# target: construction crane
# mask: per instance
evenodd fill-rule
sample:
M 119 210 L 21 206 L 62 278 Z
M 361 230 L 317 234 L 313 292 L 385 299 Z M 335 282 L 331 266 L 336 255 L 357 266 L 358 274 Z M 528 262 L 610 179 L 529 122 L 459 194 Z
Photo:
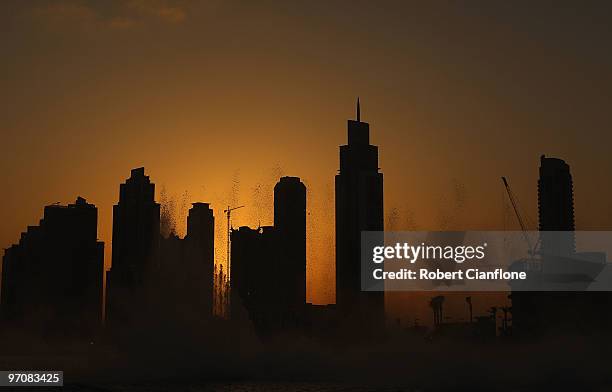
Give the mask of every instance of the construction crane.
M 512 191 L 506 178 L 502 176 L 501 178 L 502 180 L 513 208 L 521 229 L 524 238 L 528 246 L 528 251 L 531 256 L 535 254 L 537 243 L 534 247 L 527 233 L 527 228 L 518 208 L 518 203 L 514 194 Z
M 230 281 L 231 275 L 231 269 L 230 248 L 230 244 L 231 228 L 230 224 L 231 212 L 238 209 L 245 207 L 244 205 L 239 206 L 235 207 L 231 207 L 228 205 L 227 209 L 223 210 L 226 215 L 227 219 L 227 236 L 228 234 L 227 241 L 227 272 L 228 281 Z

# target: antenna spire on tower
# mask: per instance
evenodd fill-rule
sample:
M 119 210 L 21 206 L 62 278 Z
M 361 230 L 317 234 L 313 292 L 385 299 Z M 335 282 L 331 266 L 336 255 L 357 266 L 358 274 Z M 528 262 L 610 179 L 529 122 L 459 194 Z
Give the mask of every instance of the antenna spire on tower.
M 360 100 L 358 96 L 357 103 L 357 112 L 356 110 L 357 118 L 357 122 L 360 122 Z

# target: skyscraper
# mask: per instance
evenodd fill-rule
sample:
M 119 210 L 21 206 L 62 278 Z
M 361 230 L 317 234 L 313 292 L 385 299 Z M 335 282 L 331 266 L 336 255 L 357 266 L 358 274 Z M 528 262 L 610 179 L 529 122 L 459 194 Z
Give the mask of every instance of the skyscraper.
M 111 269 L 107 275 L 107 318 L 110 323 L 128 319 L 137 311 L 145 311 L 142 306 L 142 299 L 147 281 L 156 270 L 160 236 L 160 205 L 154 201 L 155 191 L 155 186 L 145 174 L 144 168 L 132 169 L 130 178 L 120 186 L 119 203 L 113 207 L 112 264 Z
M 293 330 L 303 324 L 306 302 L 306 187 L 298 177 L 282 177 L 274 189 L 274 226 L 267 226 L 254 229 L 244 226 L 231 231 L 231 263 L 232 267 L 231 284 L 232 291 L 231 316 L 234 320 L 243 320 L 247 316 L 253 323 L 258 334 L 268 336 L 281 332 Z
M 383 176 L 378 167 L 378 147 L 369 143 L 369 124 L 360 120 L 360 104 L 357 100 L 357 120 L 348 120 L 348 144 L 340 146 L 340 170 L 335 179 L 336 211 L 336 302 L 339 315 L 353 324 L 357 328 L 367 328 L 374 333 L 384 328 L 384 292 L 361 292 L 361 270 L 360 265 L 361 231 L 384 231 L 383 204 Z
M 277 273 L 276 242 L 276 233 L 274 227 L 268 226 L 252 229 L 246 226 L 231 230 L 231 260 L 232 264 L 231 285 L 232 294 L 230 315 L 233 321 L 244 322 L 250 318 L 258 334 L 263 335 L 269 334 L 278 327 L 278 319 L 279 311 L 278 301 L 283 294 L 277 290 L 279 277 Z
M 574 234 L 575 226 L 574 219 L 573 184 L 569 166 L 565 161 L 557 158 L 548 158 L 542 155 L 540 161 L 538 188 L 539 229 L 541 233 L 541 251 L 543 255 L 569 255 L 575 252 L 575 241 Z
M 3 260 L 2 279 L 2 315 L 4 320 L 8 322 L 14 321 L 38 334 L 53 338 L 70 337 L 92 338 L 100 325 L 102 313 L 102 289 L 104 265 L 104 243 L 97 241 L 97 208 L 79 196 L 75 203 L 64 206 L 57 204 L 45 206 L 44 215 L 38 226 L 29 226 L 26 232 L 22 234 L 19 243 L 6 250 Z
M 299 177 L 282 177 L 274 188 L 274 226 L 278 242 L 276 249 L 277 253 L 277 265 L 278 293 L 281 308 L 288 323 L 296 320 L 303 311 L 306 301 L 306 188 Z
M 187 233 L 184 239 L 179 238 L 175 233 L 170 233 L 167 238 L 160 234 L 159 257 L 159 266 L 149 279 L 155 286 L 154 292 L 150 292 L 148 299 L 153 306 L 158 317 L 156 321 L 148 315 L 148 325 L 160 327 L 164 325 L 172 324 L 178 327 L 196 328 L 197 323 L 204 322 L 212 317 L 214 260 L 214 219 L 213 212 L 208 203 L 195 202 L 189 212 L 187 219 Z
M 189 274 L 188 285 L 187 289 L 191 292 L 193 303 L 202 314 L 207 317 L 212 316 L 214 267 L 214 219 L 213 212 L 208 203 L 193 203 L 187 218 L 187 235 L 185 239 L 186 253 L 185 251 L 186 263 L 185 263 Z
M 559 272 L 570 271 L 580 272 L 590 262 L 579 257 L 575 258 L 575 233 L 573 194 L 573 183 L 569 165 L 561 159 L 547 157 L 543 154 L 540 159 L 538 186 L 538 205 L 540 246 L 537 253 L 540 259 L 540 267 L 545 279 L 558 279 Z M 610 298 L 602 293 L 562 291 L 546 292 L 536 292 L 516 291 L 511 293 L 512 303 L 512 329 L 515 336 L 539 335 L 551 330 L 580 330 L 604 324 L 599 309 L 609 307 Z

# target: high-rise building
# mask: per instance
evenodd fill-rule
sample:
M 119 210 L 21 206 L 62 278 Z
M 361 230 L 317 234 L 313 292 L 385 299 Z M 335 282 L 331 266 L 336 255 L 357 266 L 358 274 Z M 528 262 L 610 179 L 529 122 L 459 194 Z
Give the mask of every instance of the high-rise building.
M 335 176 L 336 214 L 336 299 L 338 314 L 356 328 L 367 329 L 374 333 L 384 328 L 384 292 L 369 292 L 361 291 L 361 231 L 384 231 L 383 204 L 383 174 L 379 172 L 378 161 L 378 147 L 369 143 L 369 124 L 361 121 L 359 100 L 357 100 L 357 120 L 348 120 L 348 144 L 340 146 L 340 172 Z
M 565 161 L 557 158 L 548 158 L 542 155 L 540 161 L 538 188 L 539 229 L 541 233 L 541 254 L 546 255 L 569 255 L 575 253 L 575 241 L 574 234 L 575 226 L 574 219 L 573 184 L 569 166 Z
M 26 232 L 22 234 L 19 243 L 6 250 L 3 260 L 2 293 L 2 316 L 5 321 L 18 323 L 22 326 L 52 337 L 75 337 L 90 338 L 94 335 L 101 324 L 102 308 L 104 257 L 104 243 L 97 241 L 97 208 L 79 196 L 74 204 L 63 206 L 58 204 L 46 206 L 39 226 L 29 226 Z
M 230 316 L 234 321 L 243 322 L 249 318 L 259 334 L 267 334 L 277 327 L 278 320 L 279 298 L 283 295 L 278 291 L 275 250 L 276 240 L 276 233 L 273 227 L 267 226 L 256 229 L 252 229 L 246 226 L 231 230 L 231 305 Z
M 282 177 L 274 189 L 274 226 L 268 226 L 252 229 L 246 226 L 231 231 L 231 309 L 230 314 L 232 319 L 242 321 L 247 317 L 251 320 L 258 334 L 267 336 L 280 332 L 286 332 L 302 325 L 306 304 L 306 187 L 298 177 Z
M 296 320 L 302 314 L 306 301 L 306 187 L 298 177 L 282 177 L 274 189 L 274 226 L 278 241 L 276 249 L 278 289 L 279 301 L 288 323 Z
M 187 219 L 187 235 L 182 239 L 172 232 L 166 237 L 160 234 L 159 257 L 159 267 L 150 279 L 157 289 L 149 295 L 149 300 L 156 310 L 157 320 L 147 317 L 150 325 L 159 321 L 158 326 L 171 323 L 176 326 L 180 325 L 193 327 L 198 323 L 211 318 L 213 314 L 214 247 L 214 219 L 213 212 L 208 203 L 195 202 L 189 212 Z
M 540 161 L 538 187 L 538 204 L 540 239 L 537 255 L 540 260 L 540 268 L 544 282 L 556 281 L 564 274 L 569 277 L 578 276 L 582 273 L 602 267 L 605 262 L 605 254 L 598 252 L 575 253 L 575 229 L 573 195 L 573 183 L 569 165 L 563 160 L 542 155 Z M 604 293 L 596 292 L 555 291 L 541 292 L 515 291 L 511 293 L 512 305 L 512 327 L 514 336 L 537 336 L 552 331 L 567 331 L 583 333 L 583 331 L 607 330 L 612 322 L 612 318 L 602 315 L 601 310 L 609 307 L 612 302 L 610 296 Z
M 130 178 L 124 183 L 120 185 L 119 202 L 113 208 L 112 265 L 107 275 L 107 310 L 106 317 L 109 323 L 128 320 L 138 311 L 146 311 L 142 306 L 143 295 L 147 285 L 158 266 L 158 256 L 160 236 L 160 205 L 155 202 L 155 186 L 145 174 L 144 168 L 132 169 Z
M 199 311 L 208 318 L 213 315 L 213 291 L 214 269 L 214 218 L 213 211 L 210 207 L 209 203 L 199 203 L 193 203 L 187 218 L 187 234 L 185 240 L 185 247 L 186 267 L 190 276 L 188 288 L 192 294 L 192 298 Z

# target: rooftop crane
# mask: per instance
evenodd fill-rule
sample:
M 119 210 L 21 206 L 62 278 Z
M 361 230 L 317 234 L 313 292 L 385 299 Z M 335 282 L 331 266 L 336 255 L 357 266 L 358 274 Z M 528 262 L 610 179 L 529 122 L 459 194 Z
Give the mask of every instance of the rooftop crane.
M 230 248 L 230 244 L 231 228 L 230 224 L 231 212 L 238 209 L 245 207 L 244 205 L 239 206 L 235 207 L 230 207 L 228 204 L 227 208 L 223 211 L 226 215 L 227 219 L 227 236 L 228 234 L 227 241 L 227 271 L 226 273 L 229 281 L 231 277 L 231 269 Z
M 502 180 L 513 208 L 521 229 L 524 238 L 528 246 L 528 251 L 531 256 L 535 254 L 537 243 L 534 247 L 527 233 L 527 228 L 522 217 L 518 208 L 518 204 L 515 196 L 510 187 L 508 182 L 506 178 L 502 176 L 501 178 Z

